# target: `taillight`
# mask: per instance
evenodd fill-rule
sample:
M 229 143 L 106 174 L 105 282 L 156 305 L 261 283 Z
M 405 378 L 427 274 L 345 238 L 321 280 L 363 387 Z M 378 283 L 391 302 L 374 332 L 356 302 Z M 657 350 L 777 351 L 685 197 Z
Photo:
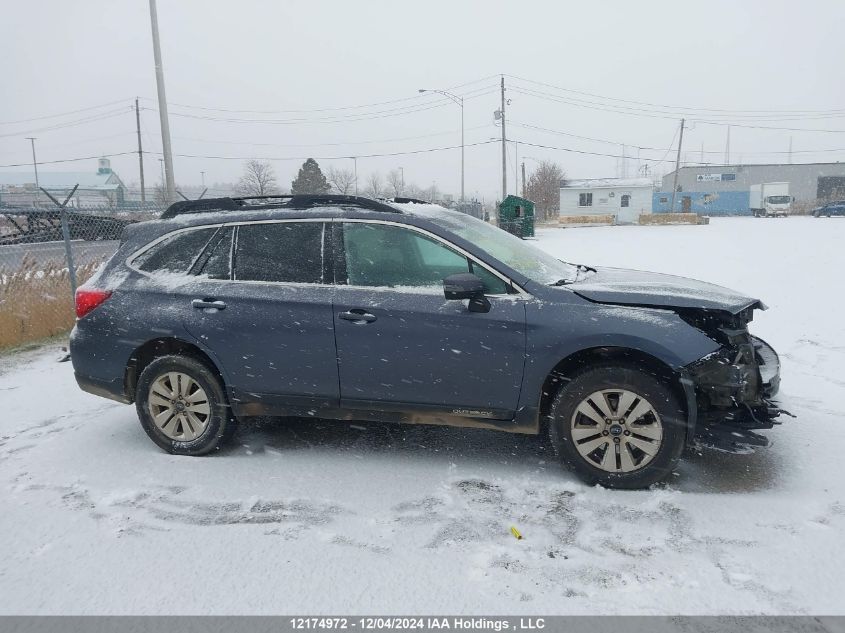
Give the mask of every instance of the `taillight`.
M 78 288 L 75 294 L 75 307 L 77 318 L 82 318 L 100 305 L 111 296 L 112 292 L 104 290 L 83 288 Z

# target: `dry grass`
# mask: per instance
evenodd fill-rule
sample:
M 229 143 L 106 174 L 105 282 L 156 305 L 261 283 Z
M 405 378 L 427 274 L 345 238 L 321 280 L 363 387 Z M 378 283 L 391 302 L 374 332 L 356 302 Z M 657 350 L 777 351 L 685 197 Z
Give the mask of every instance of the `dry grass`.
M 73 326 L 75 314 L 67 268 L 62 261 L 38 264 L 32 259 L 25 259 L 20 267 L 13 271 L 0 271 L 0 349 L 17 346 L 28 342 L 58 335 L 67 332 Z M 91 276 L 98 266 L 99 261 L 77 267 L 77 280 L 80 285 Z

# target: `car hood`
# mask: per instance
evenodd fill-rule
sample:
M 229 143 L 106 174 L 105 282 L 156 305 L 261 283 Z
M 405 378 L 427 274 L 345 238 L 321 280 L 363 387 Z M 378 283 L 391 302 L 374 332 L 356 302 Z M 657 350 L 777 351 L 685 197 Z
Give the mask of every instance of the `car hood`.
M 720 286 L 687 278 L 665 274 L 623 269 L 603 268 L 592 273 L 582 281 L 573 283 L 567 286 L 580 296 L 594 302 L 610 304 L 643 306 L 659 308 L 686 308 L 723 311 L 736 314 L 748 308 L 757 308 L 766 309 L 765 305 L 759 300 Z

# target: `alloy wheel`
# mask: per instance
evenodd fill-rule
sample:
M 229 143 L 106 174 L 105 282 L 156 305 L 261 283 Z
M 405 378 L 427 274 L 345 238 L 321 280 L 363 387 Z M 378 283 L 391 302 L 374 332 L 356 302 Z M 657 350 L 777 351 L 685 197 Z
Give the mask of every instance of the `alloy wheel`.
M 191 441 L 202 435 L 208 424 L 211 414 L 210 404 L 205 390 L 189 375 L 179 372 L 168 372 L 155 379 L 151 385 L 148 397 L 149 411 L 157 428 L 170 439 L 178 441 Z
M 571 436 L 578 453 L 590 464 L 607 472 L 626 473 L 638 470 L 646 466 L 660 450 L 663 434 L 662 422 L 656 410 L 645 398 L 631 391 L 623 389 L 605 389 L 591 394 L 581 401 L 571 418 Z

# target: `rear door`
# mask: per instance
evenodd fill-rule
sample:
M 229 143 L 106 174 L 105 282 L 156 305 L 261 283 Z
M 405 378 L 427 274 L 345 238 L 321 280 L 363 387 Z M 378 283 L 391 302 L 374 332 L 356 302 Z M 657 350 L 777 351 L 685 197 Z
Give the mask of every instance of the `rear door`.
M 248 415 L 276 411 L 295 406 L 310 407 L 337 406 L 339 398 L 338 378 L 333 329 L 331 284 L 327 284 L 324 257 L 327 224 L 323 220 L 299 220 L 246 223 L 227 226 L 194 265 L 195 280 L 180 292 L 186 328 L 218 361 L 224 369 L 235 399 L 243 402 L 241 413 Z
M 410 226 L 374 221 L 336 221 L 334 230 L 336 285 L 334 311 L 342 407 L 410 412 L 440 411 L 455 415 L 503 420 L 512 420 L 521 388 L 525 350 L 525 303 L 519 294 L 511 294 L 505 281 L 437 237 Z M 488 313 L 470 312 L 463 301 L 446 301 L 441 280 L 457 272 L 473 272 L 483 278 L 492 307 Z

